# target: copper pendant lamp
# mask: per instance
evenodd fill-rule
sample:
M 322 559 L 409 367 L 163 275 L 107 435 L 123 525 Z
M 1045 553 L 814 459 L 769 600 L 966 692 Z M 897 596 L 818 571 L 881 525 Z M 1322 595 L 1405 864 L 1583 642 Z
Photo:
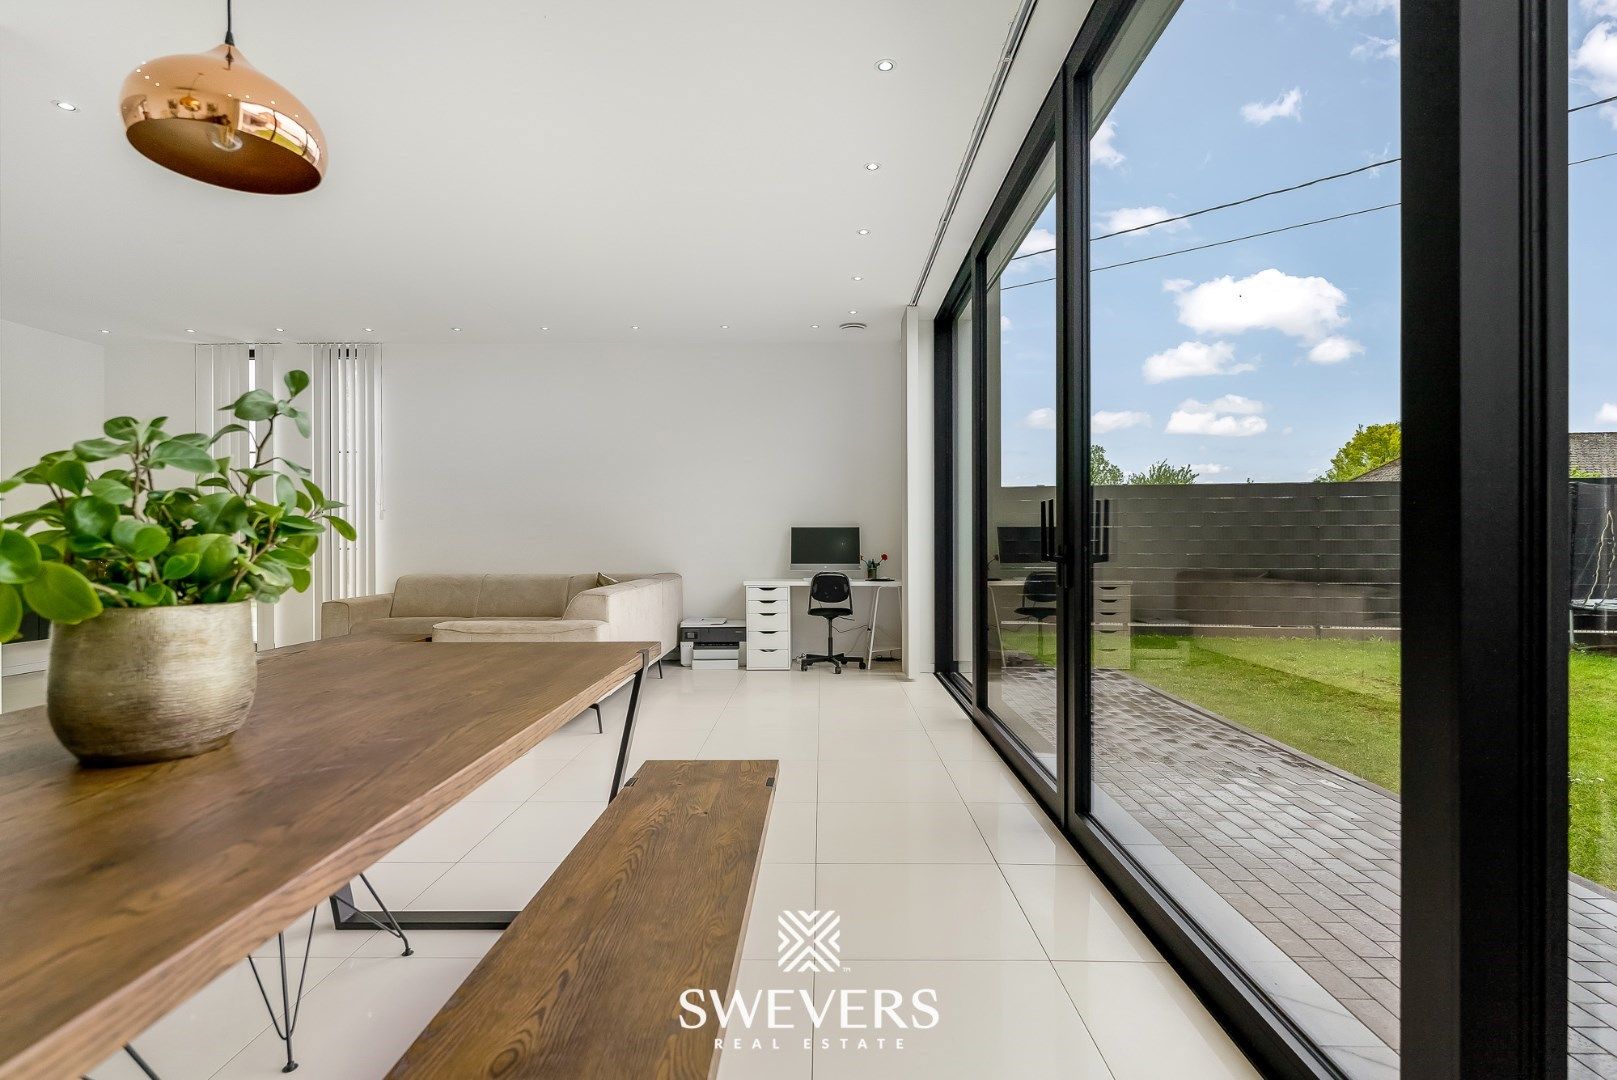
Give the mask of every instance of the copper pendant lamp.
M 226 0 L 227 27 L 223 44 L 207 53 L 169 55 L 144 63 L 125 79 L 121 93 L 121 111 L 129 143 L 144 156 L 171 170 L 200 181 L 240 191 L 267 194 L 293 194 L 311 190 L 321 182 L 327 165 L 324 135 L 308 109 L 285 88 L 247 63 L 233 43 L 231 0 Z

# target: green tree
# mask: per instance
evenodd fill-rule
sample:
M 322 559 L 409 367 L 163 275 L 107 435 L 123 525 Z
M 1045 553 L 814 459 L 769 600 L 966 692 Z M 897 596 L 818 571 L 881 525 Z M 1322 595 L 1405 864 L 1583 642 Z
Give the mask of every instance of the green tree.
M 1108 459 L 1103 446 L 1092 443 L 1090 453 L 1090 481 L 1093 486 L 1124 484 L 1124 475 L 1121 469 Z
M 1321 482 L 1343 482 L 1350 481 L 1373 469 L 1399 459 L 1401 455 L 1401 424 L 1394 422 L 1358 426 L 1354 434 L 1332 458 L 1329 469 L 1316 479 Z
M 1189 466 L 1170 466 L 1165 459 L 1152 464 L 1145 471 L 1129 474 L 1126 482 L 1131 485 L 1185 485 L 1193 483 L 1199 475 Z

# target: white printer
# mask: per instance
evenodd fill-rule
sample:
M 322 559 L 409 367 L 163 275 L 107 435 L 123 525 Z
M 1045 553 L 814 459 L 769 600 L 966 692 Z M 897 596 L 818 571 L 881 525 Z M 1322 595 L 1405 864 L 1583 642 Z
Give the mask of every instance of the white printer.
M 681 665 L 695 669 L 738 669 L 741 652 L 745 645 L 746 625 L 743 621 L 713 617 L 685 619 L 681 622 L 679 632 Z

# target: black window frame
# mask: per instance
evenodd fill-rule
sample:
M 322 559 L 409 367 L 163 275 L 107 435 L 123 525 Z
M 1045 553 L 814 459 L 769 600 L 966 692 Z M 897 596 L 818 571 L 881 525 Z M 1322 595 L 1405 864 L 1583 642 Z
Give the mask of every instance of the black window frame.
M 1403 810 L 1401 1072 L 1418 1077 L 1566 1076 L 1567 729 L 1566 554 L 1567 444 L 1566 0 L 1409 0 L 1402 7 L 1402 309 L 1420 316 L 1402 319 L 1403 469 Z M 969 688 L 949 675 L 954 645 L 954 320 L 973 301 L 973 379 L 983 379 L 984 256 L 1052 144 L 1058 153 L 1058 400 L 1060 524 L 1072 570 L 1064 623 L 1083 629 L 1090 621 L 1087 286 L 1088 75 L 1138 0 L 1096 0 L 939 309 L 934 325 L 937 550 L 936 590 L 938 676 L 1065 834 L 1257 1065 L 1278 1076 L 1342 1076 L 1342 1072 L 1089 815 L 1091 710 L 1086 634 L 1068 632 L 1061 653 L 1060 785 L 1053 795 L 1026 751 L 985 710 L 983 394 L 974 384 L 974 671 Z

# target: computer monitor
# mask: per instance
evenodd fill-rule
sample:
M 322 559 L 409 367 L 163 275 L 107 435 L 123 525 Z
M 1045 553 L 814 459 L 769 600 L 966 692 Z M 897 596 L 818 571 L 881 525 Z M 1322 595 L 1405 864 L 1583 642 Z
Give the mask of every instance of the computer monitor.
M 815 570 L 829 568 L 858 567 L 860 558 L 860 531 L 858 527 L 791 527 L 790 554 L 792 569 Z

